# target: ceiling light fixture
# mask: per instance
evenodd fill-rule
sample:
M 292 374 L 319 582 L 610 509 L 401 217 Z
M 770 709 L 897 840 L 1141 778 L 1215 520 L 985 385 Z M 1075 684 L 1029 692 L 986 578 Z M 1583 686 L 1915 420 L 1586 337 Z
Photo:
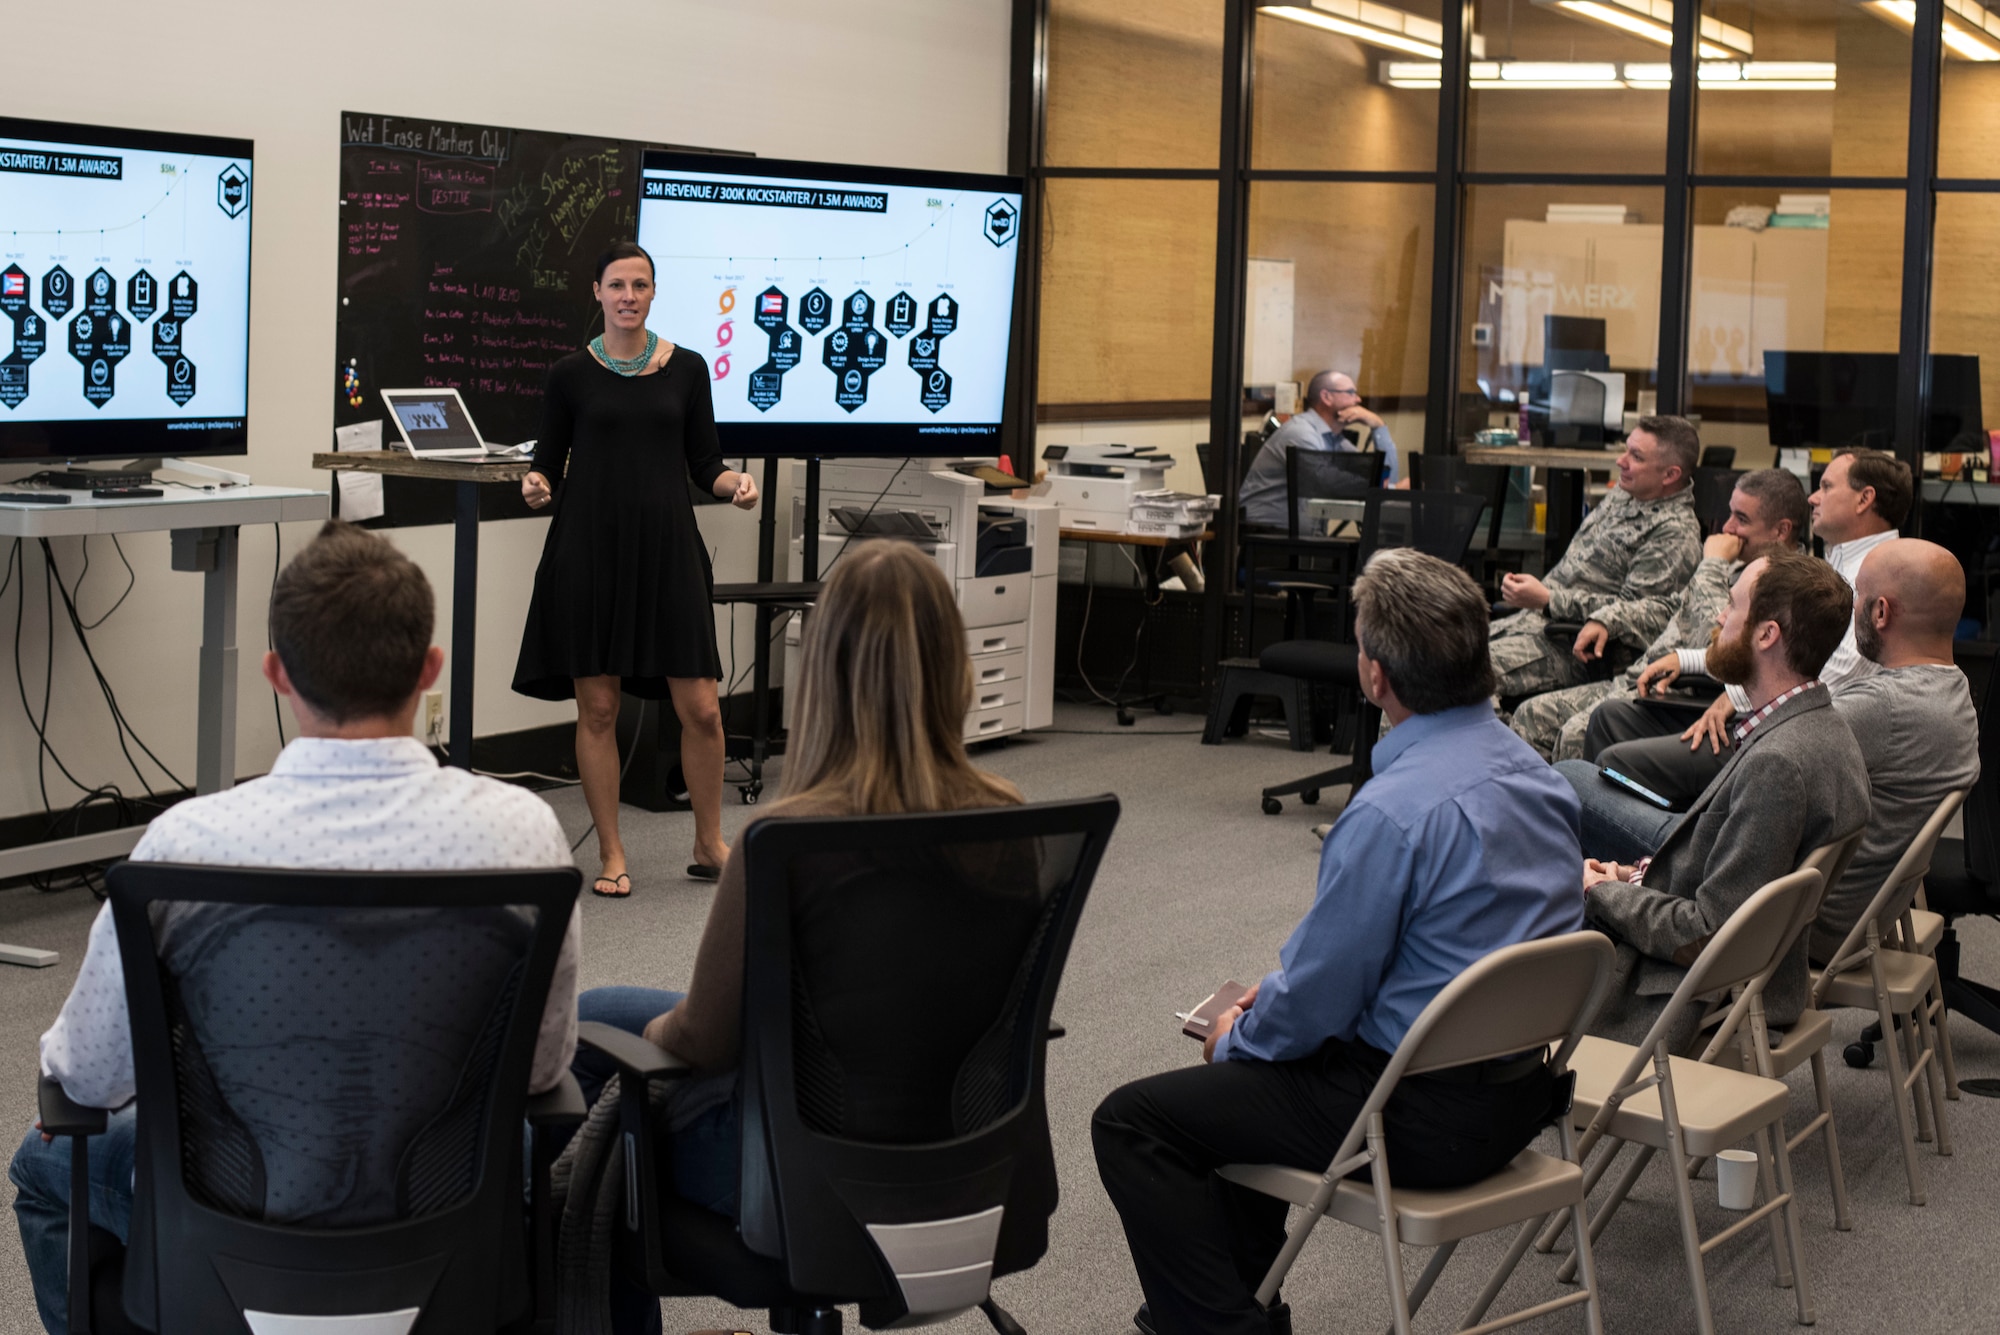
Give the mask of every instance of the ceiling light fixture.
M 1974 0 L 1944 0 L 1948 12 L 1943 21 L 1942 40 L 1947 53 L 1967 60 L 1984 63 L 2000 61 L 2000 17 Z M 1863 0 L 1862 8 L 1906 32 L 1915 30 L 1915 0 Z
M 1592 62 L 1509 62 L 1472 61 L 1468 69 L 1470 88 L 1477 90 L 1605 90 L 1625 88 L 1647 91 L 1664 91 L 1671 87 L 1671 66 L 1663 62 L 1631 62 L 1621 66 Z M 1836 66 L 1830 62 L 1703 62 L 1698 68 L 1698 87 L 1707 90 L 1738 90 L 1776 92 L 1833 91 L 1836 85 Z M 1441 63 L 1422 61 L 1382 61 L 1378 67 L 1378 79 L 1387 86 L 1405 89 L 1438 89 L 1441 85 Z
M 1364 42 L 1441 61 L 1443 29 L 1440 23 L 1370 0 L 1311 0 L 1310 6 L 1288 4 L 1260 5 L 1258 13 L 1341 34 Z
M 1674 16 L 1672 0 L 1532 0 L 1538 5 L 1557 9 L 1573 16 L 1604 24 L 1663 46 L 1671 46 Z M 1704 15 L 1699 24 L 1698 56 L 1703 59 L 1724 60 L 1754 54 L 1754 40 L 1751 32 Z

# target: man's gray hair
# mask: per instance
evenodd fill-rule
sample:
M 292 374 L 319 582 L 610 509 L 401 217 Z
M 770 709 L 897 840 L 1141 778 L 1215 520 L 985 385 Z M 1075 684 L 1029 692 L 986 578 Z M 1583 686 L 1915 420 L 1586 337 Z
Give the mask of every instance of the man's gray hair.
M 1382 667 L 1398 700 L 1416 714 L 1428 714 L 1489 700 L 1497 685 L 1489 648 L 1489 606 L 1479 586 L 1462 570 L 1411 548 L 1378 550 L 1354 585 L 1357 640 L 1370 657 Z
M 1318 407 L 1319 397 L 1322 392 L 1335 389 L 1334 381 L 1343 377 L 1343 373 L 1332 370 L 1322 370 L 1312 377 L 1306 389 L 1305 402 L 1307 407 Z
M 1701 448 L 1698 430 L 1687 418 L 1667 415 L 1650 415 L 1639 418 L 1635 429 L 1650 434 L 1659 442 L 1665 455 L 1665 462 L 1678 466 L 1682 470 L 1681 487 L 1692 484 L 1694 471 L 1698 464 Z
M 1796 476 L 1787 470 L 1772 468 L 1747 472 L 1736 479 L 1735 489 L 1758 501 L 1761 521 L 1770 525 L 1784 520 L 1791 522 L 1790 541 L 1793 546 L 1802 546 L 1809 538 L 1810 512 L 1804 488 Z

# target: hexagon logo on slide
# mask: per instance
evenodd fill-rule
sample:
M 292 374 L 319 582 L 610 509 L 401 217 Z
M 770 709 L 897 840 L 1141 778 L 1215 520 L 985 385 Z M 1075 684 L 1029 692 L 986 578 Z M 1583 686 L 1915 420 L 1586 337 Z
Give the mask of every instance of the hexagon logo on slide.
M 999 199 L 990 204 L 985 211 L 983 227 L 983 233 L 990 242 L 997 247 L 1003 246 L 1014 239 L 1018 230 L 1018 211 L 1009 200 Z
M 925 375 L 920 397 L 923 406 L 935 414 L 949 404 L 952 387 L 952 377 L 942 369 L 933 369 Z
M 910 341 L 908 359 L 910 367 L 921 374 L 935 369 L 938 364 L 938 338 L 927 331 Z
M 816 286 L 800 299 L 799 325 L 810 335 L 816 335 L 833 322 L 834 306 L 831 297 L 822 289 Z
M 931 331 L 941 338 L 954 332 L 959 305 L 949 294 L 941 293 L 930 303 L 928 324 Z
M 181 355 L 180 341 L 182 332 L 180 322 L 168 316 L 164 316 L 153 325 L 153 340 L 152 349 L 155 356 L 164 362 L 168 362 Z
M 219 173 L 217 185 L 217 203 L 223 212 L 233 218 L 241 215 L 249 204 L 249 178 L 239 165 L 231 163 Z
M 51 318 L 60 322 L 72 308 L 76 302 L 74 278 L 63 267 L 57 266 L 44 275 L 42 283 L 42 306 Z
M 179 406 L 183 406 L 196 394 L 196 370 L 194 364 L 184 356 L 176 356 L 166 364 L 166 395 Z
M 9 319 L 18 319 L 21 313 L 29 308 L 29 279 L 25 271 L 17 264 L 10 264 L 4 271 L 0 271 L 0 313 Z
M 169 282 L 167 308 L 175 319 L 184 321 L 196 313 L 198 302 L 198 284 L 184 269 Z
M 886 307 L 885 327 L 892 336 L 899 338 L 906 336 L 915 327 L 917 312 L 917 303 L 908 291 L 898 291 L 890 299 Z
M 142 323 L 151 318 L 158 306 L 159 298 L 158 283 L 150 273 L 142 269 L 132 275 L 127 285 L 127 308 L 135 322 Z

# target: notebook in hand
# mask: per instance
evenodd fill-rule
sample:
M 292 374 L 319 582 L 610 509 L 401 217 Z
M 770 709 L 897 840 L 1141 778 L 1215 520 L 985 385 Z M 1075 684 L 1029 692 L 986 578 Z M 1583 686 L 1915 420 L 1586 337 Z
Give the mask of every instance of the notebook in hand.
M 1206 1041 L 1213 1031 L 1215 1022 L 1225 1011 L 1238 1004 L 1251 988 L 1233 979 L 1222 984 L 1190 1012 L 1179 1016 L 1183 1021 L 1182 1033 L 1199 1040 Z

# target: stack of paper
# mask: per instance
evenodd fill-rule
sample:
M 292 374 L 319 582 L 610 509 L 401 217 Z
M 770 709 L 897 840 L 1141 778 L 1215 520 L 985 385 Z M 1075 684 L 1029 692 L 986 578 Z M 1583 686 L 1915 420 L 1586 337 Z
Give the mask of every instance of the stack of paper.
M 1552 223 L 1624 224 L 1630 221 L 1630 214 L 1623 204 L 1573 204 L 1551 203 L 1546 206 L 1545 221 Z
M 1133 534 L 1181 538 L 1198 537 L 1210 525 L 1221 498 L 1212 495 L 1204 496 L 1161 489 L 1134 493 L 1131 500 L 1126 531 Z

